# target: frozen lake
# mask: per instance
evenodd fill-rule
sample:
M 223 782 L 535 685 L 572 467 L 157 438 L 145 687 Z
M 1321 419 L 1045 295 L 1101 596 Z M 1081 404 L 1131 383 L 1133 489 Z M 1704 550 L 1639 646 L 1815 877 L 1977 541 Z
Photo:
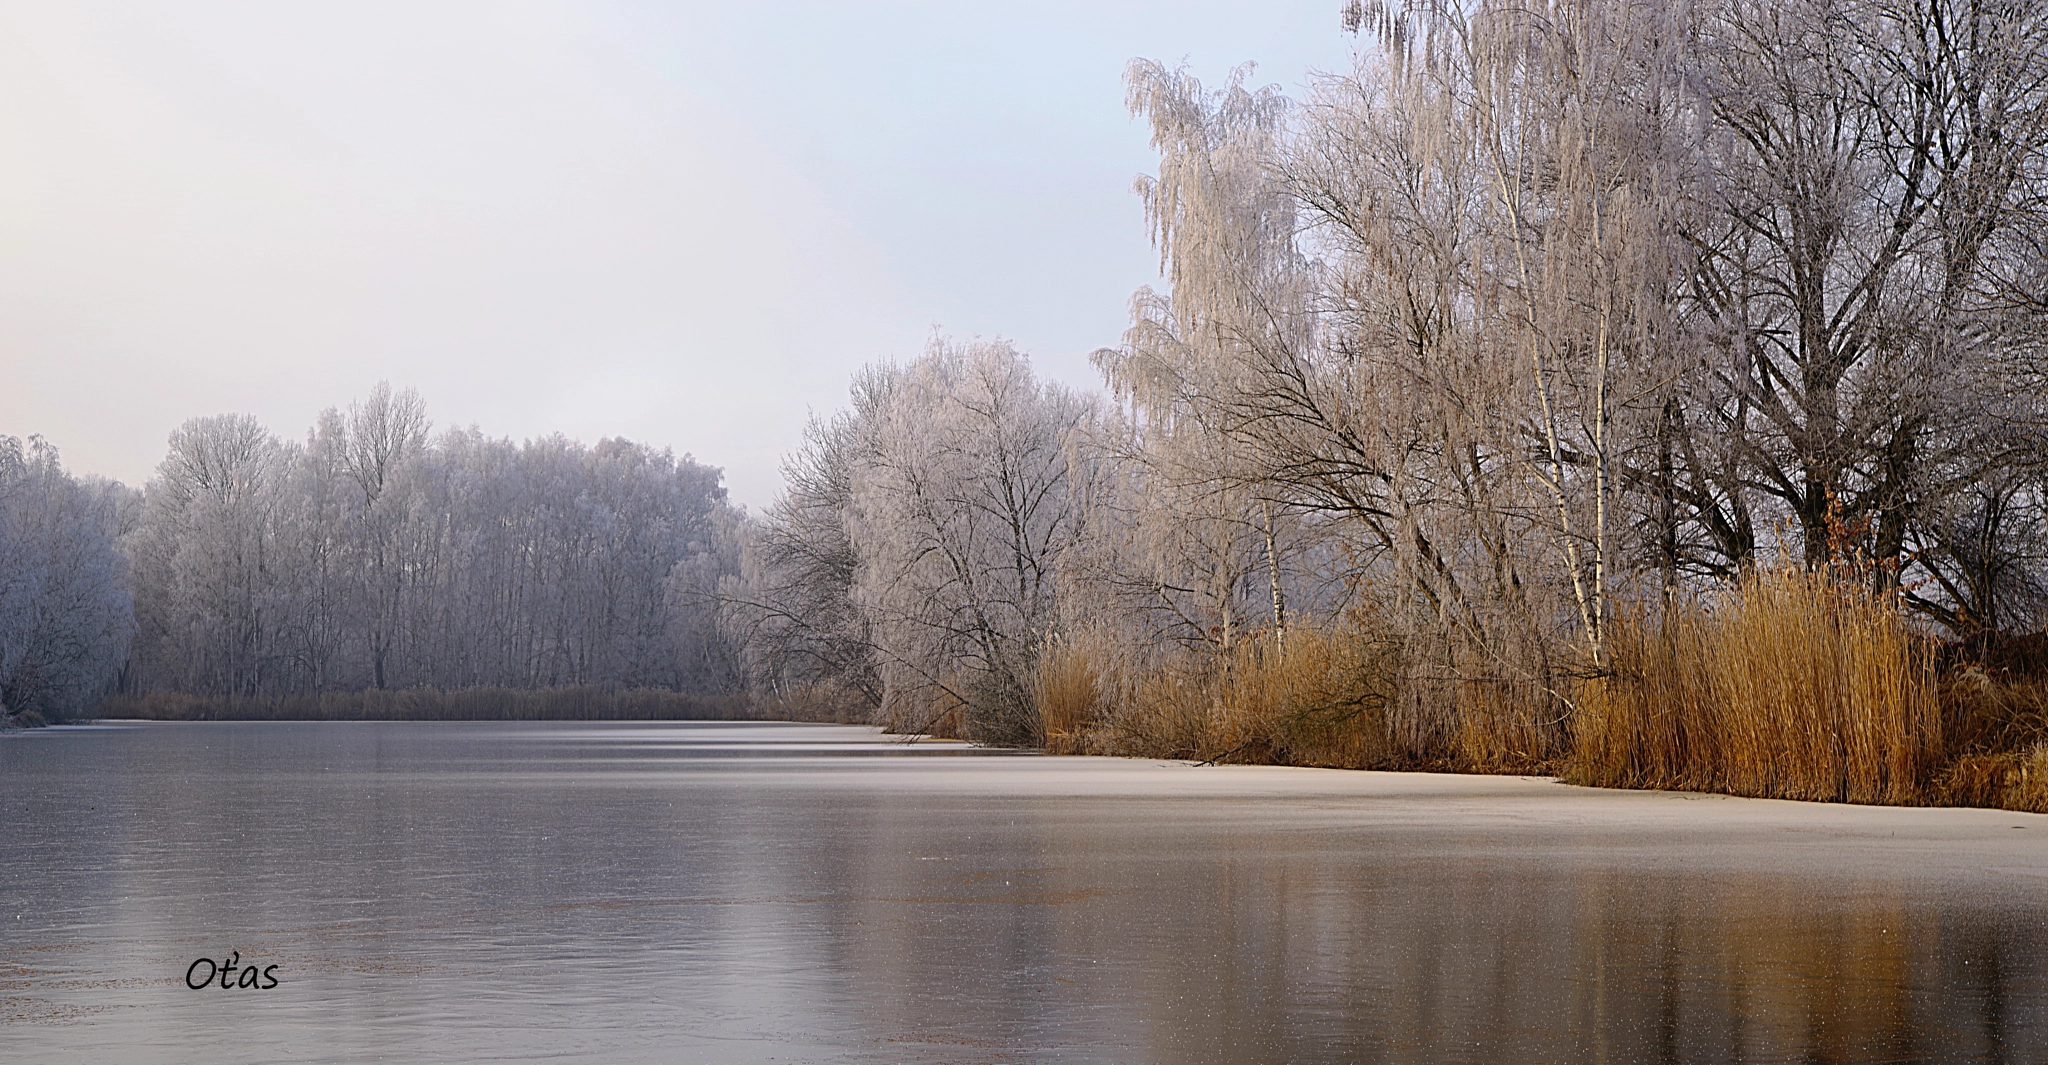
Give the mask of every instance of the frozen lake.
M 180 723 L 41 731 L 0 736 L 0 1060 L 29 1062 L 519 1061 L 660 1062 L 1399 1062 L 2048 1061 L 2048 817 L 1987 811 L 1900 810 L 1579 789 L 1539 780 L 1058 758 L 929 742 L 907 745 L 858 727 L 763 724 Z M 222 960 L 265 973 L 277 986 L 188 988 Z

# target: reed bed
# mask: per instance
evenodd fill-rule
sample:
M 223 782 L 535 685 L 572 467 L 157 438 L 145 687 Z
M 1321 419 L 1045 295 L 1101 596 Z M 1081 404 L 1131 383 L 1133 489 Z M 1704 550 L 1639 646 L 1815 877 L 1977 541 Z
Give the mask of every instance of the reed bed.
M 1566 700 L 1574 682 L 1569 674 L 1507 675 L 1498 662 L 1437 663 L 1430 669 L 1412 669 L 1403 684 L 1401 720 L 1394 730 L 1400 748 L 1407 756 L 1407 768 L 1457 772 L 1551 774 L 1558 772 L 1570 747 L 1570 703 Z
M 754 698 L 586 688 L 367 691 L 272 698 L 204 699 L 167 691 L 107 698 L 102 716 L 184 720 L 878 720 L 895 730 L 1042 747 L 1049 752 L 1335 767 L 1557 773 L 1569 782 L 1608 787 L 1694 790 L 1815 801 L 1986 806 L 2048 813 L 2048 636 L 1941 647 L 1914 628 L 1894 599 L 1840 574 L 1787 568 L 1757 571 L 1720 596 L 1668 607 L 1659 620 L 1625 619 L 1612 629 L 1609 668 L 1506 679 L 1438 654 L 1431 658 L 1354 622 L 1242 635 L 1230 646 L 1136 645 L 1107 628 L 1069 632 L 1045 642 L 1021 697 L 953 682 L 897 693 L 875 719 L 846 691 L 799 689 Z
M 1123 645 L 1106 632 L 1086 631 L 1052 641 L 1041 651 L 1033 694 L 1047 751 L 1177 758 L 1208 762 L 1247 762 L 1349 767 L 1381 766 L 1397 760 L 1386 729 L 1385 711 L 1398 688 L 1393 646 L 1361 634 L 1294 626 L 1284 634 L 1264 633 L 1238 640 L 1231 648 L 1135 648 Z
M 1614 626 L 1606 670 L 1556 668 L 1538 679 L 1490 677 L 1431 659 L 1427 669 L 1395 642 L 1355 626 L 1298 627 L 1239 640 L 1233 648 L 1132 647 L 1105 630 L 1070 633 L 1044 646 L 1032 690 L 1040 744 L 1050 752 L 1342 767 L 1556 773 L 1570 782 L 1605 787 L 1711 791 L 1745 796 L 1859 803 L 1973 805 L 2048 812 L 2048 637 L 2032 660 L 2017 665 L 1941 647 L 1912 624 L 1892 596 L 1872 591 L 1858 575 L 1787 567 L 1757 571 L 1719 596 L 1669 607 L 1655 623 L 1639 617 Z
M 1954 758 L 1932 781 L 1930 801 L 1945 805 L 1984 806 L 2048 813 L 2048 667 L 2039 654 L 2017 656 L 2006 653 L 2014 644 L 2023 647 L 2039 638 L 2024 638 L 1975 648 L 1955 647 L 1955 659 L 1941 684 L 1945 729 Z
M 2048 814 L 2048 743 L 2023 751 L 1964 755 L 1957 759 L 1936 781 L 1931 797 L 1934 804 L 1999 808 Z
M 912 690 L 891 692 L 874 716 L 887 733 L 948 739 L 970 739 L 988 743 L 990 738 L 973 735 L 971 707 L 956 695 L 957 683 L 920 686 Z
M 1573 753 L 1564 775 L 1570 782 L 1611 787 L 1687 789 L 1760 797 L 1895 804 L 1920 802 L 1944 752 L 1934 645 L 1912 629 L 1891 597 L 1874 594 L 1829 573 L 1786 568 L 1755 572 L 1717 602 L 1671 607 L 1655 630 L 1639 623 L 1617 626 L 1611 674 L 1581 684 Z

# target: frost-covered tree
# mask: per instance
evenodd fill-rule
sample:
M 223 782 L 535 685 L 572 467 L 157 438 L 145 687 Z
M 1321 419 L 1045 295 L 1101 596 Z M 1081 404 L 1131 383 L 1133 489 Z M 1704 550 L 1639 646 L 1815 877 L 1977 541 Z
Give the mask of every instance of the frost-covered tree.
M 1241 67 L 1220 92 L 1210 93 L 1185 72 L 1135 60 L 1127 72 L 1129 109 L 1150 121 L 1161 172 L 1137 182 L 1170 292 L 1142 289 L 1133 299 L 1133 324 L 1121 348 L 1099 350 L 1094 359 L 1128 413 L 1119 431 L 1097 438 L 1116 487 L 1092 496 L 1100 507 L 1099 542 L 1086 567 L 1097 583 L 1179 640 L 1229 650 L 1253 616 L 1281 639 L 1287 620 L 1281 546 L 1289 499 L 1277 476 L 1286 461 L 1266 430 L 1274 422 L 1273 400 L 1302 387 L 1310 321 L 1310 266 L 1296 249 L 1297 208 L 1276 166 L 1287 102 L 1276 89 L 1246 90 Z M 1250 587 L 1261 571 L 1263 589 Z
M 2008 436 L 1987 432 L 1984 362 L 2025 338 L 2000 281 L 2013 261 L 2035 258 L 2041 219 L 2030 184 L 2048 133 L 2048 13 L 2038 4 L 1807 2 L 1764 5 L 1731 0 L 1694 11 L 1687 73 L 1702 100 L 1701 177 L 1675 223 L 1697 251 L 1686 308 L 1710 358 L 1677 409 L 1680 445 L 1703 460 L 1680 476 L 1679 510 L 1698 519 L 1687 562 L 1707 569 L 1750 554 L 1756 526 L 1789 516 L 1809 561 L 1822 561 L 1839 545 L 1841 526 L 1869 524 L 1868 549 L 1881 559 L 1899 560 L 1916 517 L 1952 483 L 1967 483 L 2005 461 Z
M 1366 36 L 1355 72 L 1322 80 L 1301 108 L 1234 78 L 1212 93 L 1182 73 L 1139 61 L 1129 71 L 1133 110 L 1150 121 L 1160 169 L 1140 185 L 1170 288 L 1139 293 L 1124 344 L 1097 357 L 1130 422 L 1109 453 L 1116 483 L 1086 557 L 1128 591 L 1130 616 L 1206 616 L 1225 635 L 1237 617 L 1286 619 L 1279 580 L 1268 611 L 1248 610 L 1262 534 L 1283 527 L 1341 549 L 1352 583 L 1403 648 L 1409 678 L 1395 730 L 1416 751 L 1470 738 L 1542 749 L 1570 716 L 1570 681 L 1609 668 L 1608 630 L 1618 610 L 1648 610 L 1683 585 L 1732 575 L 1774 550 L 1767 531 L 1785 523 L 1793 551 L 1818 566 L 1844 546 L 1909 572 L 1912 600 L 1961 629 L 2010 616 L 2042 586 L 2022 468 L 2037 459 L 2040 395 L 2025 372 L 2043 324 L 2026 279 L 2038 277 L 2047 74 L 2041 4 L 1658 4 L 1642 0 L 1468 3 L 1352 3 L 1346 21 Z
M 357 488 L 348 525 L 356 577 L 364 597 L 361 621 L 369 646 L 373 687 L 388 687 L 393 657 L 405 636 L 404 615 L 418 573 L 417 560 L 408 557 L 408 547 L 419 547 L 417 540 L 407 536 L 410 517 L 408 492 L 391 490 L 405 479 L 417 457 L 426 449 L 429 427 L 422 400 L 412 389 L 393 394 L 389 384 L 380 382 L 365 400 L 351 405 L 345 424 L 345 434 L 338 442 L 342 468 Z
M 750 534 L 744 576 L 723 589 L 730 623 L 746 635 L 757 685 L 824 684 L 846 697 L 872 700 L 892 726 L 911 731 L 954 729 L 988 742 L 1018 743 L 1036 738 L 1029 693 L 1038 650 L 1058 622 L 1061 559 L 1084 535 L 1082 508 L 1070 470 L 1070 442 L 1102 417 L 1097 400 L 1034 377 L 1027 359 L 1007 343 L 935 341 L 923 357 L 905 364 L 869 367 L 854 378 L 850 412 L 811 424 L 804 448 L 787 461 L 791 487 Z
M 718 595 L 725 627 L 743 647 L 749 682 L 758 698 L 775 705 L 820 700 L 840 703 L 851 710 L 870 711 L 881 706 L 884 693 L 867 616 L 853 604 L 852 587 L 860 561 L 848 526 L 856 467 L 865 461 L 863 422 L 856 412 L 842 412 L 829 419 L 812 418 L 799 449 L 784 459 L 785 493 L 742 536 L 741 570 L 722 581 Z
M 729 689 L 736 684 L 732 653 L 709 602 L 675 594 L 675 573 L 710 581 L 738 566 L 731 528 L 740 518 L 725 502 L 717 470 L 623 439 L 586 446 L 555 435 L 519 444 L 460 429 L 431 438 L 418 396 L 380 386 L 366 401 L 322 414 L 303 446 L 282 444 L 245 416 L 196 419 L 174 434 L 139 527 L 128 537 L 143 621 L 130 687 L 218 695 L 271 695 L 370 688 L 555 687 Z
M 855 379 L 855 402 L 869 446 L 853 473 L 848 526 L 858 561 L 850 596 L 868 620 L 890 711 L 921 732 L 926 719 L 958 708 L 968 735 L 999 742 L 1023 742 L 1034 736 L 1029 694 L 1038 649 L 1057 618 L 1057 573 L 1060 556 L 1084 532 L 1068 471 L 1068 437 L 1098 418 L 1097 401 L 1034 377 L 1025 357 L 1003 342 L 938 343 L 922 358 L 906 365 L 871 368 Z
M 115 547 L 127 490 L 116 484 L 76 480 L 62 469 L 57 451 L 39 438 L 0 437 L 0 714 L 58 720 L 89 713 L 126 661 L 133 625 L 125 561 Z
M 285 448 L 252 417 L 228 415 L 190 419 L 171 434 L 169 452 L 147 490 L 148 503 L 141 527 L 129 535 L 134 562 L 139 633 L 136 654 L 145 675 L 184 691 L 239 695 L 259 694 L 273 688 L 279 663 L 274 648 L 280 611 L 276 548 L 277 480 L 290 456 Z

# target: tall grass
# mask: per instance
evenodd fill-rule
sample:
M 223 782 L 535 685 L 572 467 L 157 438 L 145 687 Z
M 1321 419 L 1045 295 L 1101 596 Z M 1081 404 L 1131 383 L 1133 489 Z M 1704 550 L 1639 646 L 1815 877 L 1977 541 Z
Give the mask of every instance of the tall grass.
M 1955 661 L 1944 671 L 1936 642 L 1915 629 L 1893 596 L 1872 592 L 1861 574 L 1776 568 L 1756 571 L 1718 595 L 1668 607 L 1658 620 L 1626 619 L 1613 629 L 1610 668 L 1590 677 L 1560 667 L 1540 678 L 1487 676 L 1478 664 L 1422 655 L 1356 625 L 1297 626 L 1240 640 L 1232 647 L 1135 646 L 1106 629 L 1069 633 L 1044 645 L 1030 694 L 1040 743 L 1051 753 L 1166 757 L 1198 761 L 1486 772 L 1559 772 L 1568 782 L 1605 787 L 1692 790 L 1811 801 L 1992 806 L 2048 813 L 2048 636 L 2037 675 Z
M 876 712 L 876 720 L 887 733 L 947 739 L 972 739 L 967 728 L 970 707 L 953 693 L 960 687 L 956 677 L 953 684 L 920 686 L 914 689 L 891 691 Z
M 1384 714 L 1398 686 L 1395 648 L 1364 633 L 1295 626 L 1281 638 L 1271 633 L 1240 639 L 1231 648 L 1130 647 L 1104 631 L 1084 631 L 1053 640 L 1041 651 L 1033 697 L 1049 752 L 1113 754 L 1223 762 L 1251 762 L 1360 767 L 1388 764 L 1394 757 Z
M 1778 567 L 1753 573 L 1715 602 L 1671 607 L 1655 629 L 1641 623 L 1617 626 L 1611 675 L 1582 684 L 1567 781 L 1600 786 L 1708 790 L 1748 796 L 1890 804 L 1921 802 L 1944 753 L 1933 644 L 1912 630 L 1892 597 L 1874 594 L 1835 574 Z
M 1570 746 L 1568 697 L 1575 683 L 1570 674 L 1508 669 L 1500 662 L 1452 660 L 1425 669 L 1415 668 L 1404 679 L 1402 699 L 1407 729 L 1396 729 L 1399 745 L 1415 768 L 1480 773 L 1554 773 Z
M 1941 688 L 1947 741 L 1956 758 L 1934 779 L 1932 801 L 1948 805 L 1991 806 L 2048 814 L 2048 676 L 2042 672 L 2044 662 L 1998 654 L 1994 647 L 1979 660 L 1964 656 L 1945 674 Z M 2025 638 L 2008 644 L 2029 643 Z
M 1103 679 L 1095 657 L 1083 641 L 1055 636 L 1042 649 L 1034 679 L 1032 697 L 1039 720 L 1040 743 L 1050 753 L 1063 754 L 1087 753 L 1087 738 L 1105 716 Z

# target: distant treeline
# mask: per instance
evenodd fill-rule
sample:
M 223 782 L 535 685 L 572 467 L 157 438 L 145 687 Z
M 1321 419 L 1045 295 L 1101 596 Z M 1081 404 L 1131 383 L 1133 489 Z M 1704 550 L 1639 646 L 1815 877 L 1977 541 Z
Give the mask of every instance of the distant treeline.
M 501 688 L 370 690 L 262 697 L 244 696 L 201 696 L 165 691 L 107 697 L 96 712 L 100 717 L 173 721 L 349 720 L 446 721 L 512 720 L 517 721 L 732 721 L 777 720 L 851 721 L 856 715 L 821 707 L 797 708 L 757 703 L 741 694 L 705 695 L 657 689 L 612 691 L 583 687 L 534 691 Z
M 42 441 L 0 436 L 0 725 L 22 717 L 32 722 L 88 712 L 118 677 L 128 658 L 134 627 L 128 563 L 117 543 L 125 516 L 138 511 L 138 493 L 109 481 L 73 478 L 62 468 L 56 450 Z
M 738 571 L 740 513 L 726 503 L 718 469 L 616 438 L 588 446 L 555 435 L 519 444 L 460 429 L 432 435 L 418 395 L 380 385 L 366 400 L 323 413 L 301 443 L 281 440 L 246 415 L 193 418 L 170 435 L 168 453 L 143 489 L 70 477 L 45 442 L 0 438 L 0 701 L 13 716 L 58 720 L 101 712 L 102 695 L 130 707 L 206 706 L 234 716 L 311 713 L 310 706 L 453 707 L 463 716 L 491 716 L 489 698 L 393 694 L 406 691 L 672 693 L 661 714 L 740 714 L 742 681 L 712 597 L 720 578 Z M 587 694 L 506 705 L 505 714 L 556 713 L 535 707 L 595 707 Z M 655 714 L 644 693 L 607 696 L 608 713 Z
M 719 471 L 644 445 L 610 438 L 590 447 L 554 435 L 518 444 L 459 429 L 431 436 L 420 398 L 380 385 L 365 402 L 323 414 L 301 445 L 280 441 L 247 416 L 196 418 L 171 434 L 169 451 L 122 540 L 132 565 L 137 637 L 121 691 L 169 690 L 204 696 L 268 696 L 401 688 L 654 688 L 705 693 L 737 690 L 731 656 L 717 635 L 714 608 L 691 591 L 738 564 Z

